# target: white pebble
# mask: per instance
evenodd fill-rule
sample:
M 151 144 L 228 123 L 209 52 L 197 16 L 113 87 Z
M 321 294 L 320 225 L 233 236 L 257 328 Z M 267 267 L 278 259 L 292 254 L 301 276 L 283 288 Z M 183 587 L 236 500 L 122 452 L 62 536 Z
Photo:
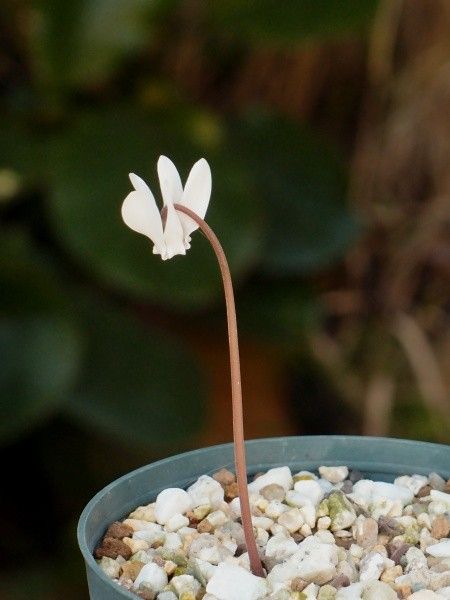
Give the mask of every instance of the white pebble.
M 153 592 L 161 592 L 168 583 L 168 578 L 166 573 L 163 568 L 152 562 L 150 562 L 143 566 L 132 586 L 136 589 L 139 589 L 139 586 L 144 583 L 151 588 Z
M 385 557 L 381 554 L 377 552 L 371 552 L 361 560 L 360 565 L 360 581 L 363 582 L 379 578 L 385 567 Z
M 182 540 L 187 536 L 197 535 L 197 531 L 194 527 L 182 527 L 175 532 L 179 535 Z
M 292 537 L 281 534 L 283 533 L 278 533 L 269 539 L 266 546 L 265 551 L 266 556 L 278 560 L 284 560 L 293 554 L 299 549 Z
M 175 532 L 170 532 L 166 534 L 166 535 L 164 543 L 163 548 L 168 551 L 173 551 L 177 550 L 182 547 L 182 542 L 180 536 Z
M 365 587 L 362 596 L 362 600 L 397 600 L 398 598 L 397 593 L 386 583 L 378 581 L 372 581 Z
M 175 593 L 171 591 L 162 591 L 164 592 L 160 592 L 157 597 L 157 600 L 177 600 L 177 597 Z
M 265 511 L 266 516 L 272 519 L 277 519 L 281 514 L 287 510 L 289 510 L 287 506 L 283 503 L 277 500 L 272 500 L 268 505 Z
M 185 575 L 181 575 L 173 577 L 170 582 L 173 587 L 178 595 L 179 597 L 184 592 L 192 592 L 195 597 L 200 590 L 201 584 L 191 575 L 183 574 Z
M 436 490 L 431 490 L 430 495 L 432 500 L 434 501 L 441 502 L 446 505 L 449 510 L 450 508 L 450 494 Z
M 343 587 L 339 589 L 336 595 L 336 600 L 361 600 L 361 597 L 363 586 L 360 582 L 354 583 L 347 587 Z
M 335 540 L 333 535 L 330 531 L 326 530 L 318 530 L 315 534 L 315 538 L 319 540 L 321 543 L 334 544 L 335 544 Z
M 357 544 L 351 544 L 349 551 L 350 555 L 355 558 L 358 559 L 362 558 L 363 554 L 364 554 L 364 550 L 362 547 Z
M 291 471 L 287 466 L 270 469 L 248 485 L 249 491 L 259 493 L 260 490 L 266 486 L 272 484 L 278 484 L 286 491 L 292 487 L 293 481 Z
M 189 519 L 185 516 L 180 513 L 177 513 L 170 518 L 167 522 L 165 527 L 167 531 L 171 532 L 175 532 L 181 528 L 189 525 Z
M 406 565 L 405 573 L 422 569 L 427 569 L 428 566 L 426 557 L 423 552 L 419 549 L 415 547 L 410 547 L 405 555 Z
M 294 485 L 294 490 L 302 497 L 308 502 L 315 506 L 324 498 L 324 493 L 321 487 L 317 481 L 305 480 L 299 480 Z
M 323 494 L 326 495 L 330 494 L 333 489 L 335 489 L 335 486 L 331 483 L 325 479 L 321 478 L 317 480 L 317 482 L 321 489 Z
M 298 561 L 299 576 L 306 581 L 315 583 L 321 585 L 331 580 L 336 573 L 336 566 L 338 562 L 338 550 L 335 544 L 322 543 L 314 536 L 310 536 L 299 544 L 299 551 L 290 559 Z
M 450 539 L 448 539 L 427 547 L 426 550 L 427 553 L 434 557 L 441 558 L 450 558 Z
M 318 479 L 317 475 L 310 471 L 302 470 L 301 470 L 293 476 L 294 480 L 307 479 L 316 480 Z
M 206 517 L 207 520 L 214 528 L 219 527 L 224 524 L 228 521 L 228 518 L 226 514 L 221 510 L 217 510 L 212 512 Z
M 328 481 L 334 484 L 338 483 L 346 479 L 348 475 L 348 468 L 345 466 L 332 466 L 330 467 L 324 466 L 319 467 L 319 472 L 321 476 Z
M 430 590 L 421 590 L 419 591 L 414 593 L 409 596 L 408 595 L 408 600 L 445 600 L 445 596 L 443 596 Z
M 383 501 L 387 500 L 394 501 L 400 501 L 403 507 L 411 502 L 413 498 L 413 493 L 408 488 L 389 483 L 367 480 L 360 480 L 354 484 L 352 493 L 347 496 L 362 506 L 369 506 L 377 501 Z
M 253 526 L 259 528 L 257 527 L 267 530 L 269 530 L 274 523 L 275 522 L 271 519 L 263 516 L 259 517 L 252 516 L 252 522 Z
M 202 475 L 199 479 L 186 490 L 191 499 L 193 507 L 210 504 L 213 510 L 219 509 L 224 499 L 224 490 L 218 481 L 206 475 Z
M 440 491 L 444 491 L 446 485 L 446 481 L 438 474 L 434 472 L 433 472 L 429 474 L 429 483 L 432 488 Z
M 107 576 L 111 578 L 118 578 L 120 573 L 121 567 L 120 563 L 116 560 L 108 557 L 102 557 L 99 563 L 100 567 Z M 297 550 L 297 545 L 296 548 Z
M 257 527 L 256 529 L 256 533 L 255 538 L 257 544 L 262 547 L 265 547 L 268 542 L 269 538 L 269 532 L 261 527 Z
M 324 517 L 320 517 L 317 521 L 317 526 L 318 530 L 328 530 L 331 524 L 331 520 L 330 517 L 326 516 Z
M 305 523 L 311 528 L 315 527 L 316 521 L 316 510 L 314 506 L 315 505 L 305 505 L 299 509 L 300 513 L 303 518 Z
M 281 533 L 286 536 L 289 535 L 289 532 L 284 526 L 277 523 L 273 523 L 275 524 L 271 526 L 270 531 L 272 535 L 277 535 L 275 534 Z
M 219 600 L 241 600 L 245 598 L 247 600 L 258 600 L 268 594 L 268 587 L 265 580 L 250 573 L 241 567 L 227 563 L 221 561 L 208 583 L 206 589 L 207 593 L 215 595 Z
M 317 599 L 317 595 L 319 591 L 319 586 L 313 583 L 311 583 L 305 587 L 301 593 L 305 594 L 307 600 L 315 600 Z
M 394 484 L 406 487 L 415 495 L 419 492 L 421 488 L 428 484 L 428 478 L 424 476 L 419 475 L 415 475 L 409 476 L 406 475 L 398 477 L 394 480 Z
M 278 520 L 278 524 L 284 527 L 291 533 L 297 532 L 304 523 L 304 519 L 300 512 L 299 508 L 293 508 L 281 514 Z
M 186 491 L 179 488 L 167 488 L 161 492 L 157 497 L 154 511 L 157 522 L 164 525 L 168 522 L 170 518 L 177 514 L 183 514 L 192 508 L 192 502 L 190 496 Z
M 304 537 L 307 537 L 312 535 L 312 531 L 310 526 L 306 523 L 302 525 L 299 531 Z

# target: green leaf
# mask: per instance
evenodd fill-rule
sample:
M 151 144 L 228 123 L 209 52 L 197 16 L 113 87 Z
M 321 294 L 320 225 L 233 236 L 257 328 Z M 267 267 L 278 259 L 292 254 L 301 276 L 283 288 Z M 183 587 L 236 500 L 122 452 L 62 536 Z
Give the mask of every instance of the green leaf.
M 55 274 L 39 253 L 37 249 L 30 241 L 29 237 L 24 232 L 13 230 L 0 231 L 0 288 L 2 292 L 0 296 L 0 315 L 16 316 L 23 315 L 65 315 L 69 310 L 69 299 L 66 292 L 62 287 Z
M 77 374 L 82 346 L 79 332 L 74 323 L 66 295 L 49 267 L 24 233 L 12 230 L 7 232 L 3 231 L 0 240 L 0 345 L 1 364 L 0 369 L 0 397 L 4 415 L 0 425 L 0 439 L 2 443 L 27 432 L 56 411 L 65 400 Z
M 154 255 L 148 239 L 129 230 L 122 222 L 120 212 L 122 201 L 131 188 L 127 174 L 132 170 L 147 179 L 157 199 L 160 195 L 156 174 L 156 164 L 159 154 L 166 154 L 173 159 L 184 179 L 195 160 L 204 156 L 210 161 L 213 174 L 213 192 L 207 218 L 224 245 L 234 276 L 241 277 L 256 260 L 262 240 L 260 206 L 249 175 L 223 141 L 211 143 L 208 137 L 199 135 L 199 113 L 181 110 L 147 114 L 118 109 L 83 115 L 56 145 L 53 155 L 53 183 L 49 206 L 49 213 L 55 233 L 84 267 L 99 276 L 102 280 L 139 298 L 185 308 L 194 307 L 210 301 L 221 292 L 221 284 L 213 251 L 198 232 L 194 234 L 192 248 L 185 257 L 177 257 L 164 263 Z
M 285 119 L 263 117 L 251 120 L 239 127 L 238 137 L 242 142 L 236 142 L 248 167 L 256 174 L 261 196 L 265 201 L 269 228 L 263 265 L 266 271 L 279 276 L 305 274 L 328 266 L 341 259 L 344 253 L 355 238 L 359 230 L 355 217 L 349 211 L 346 205 L 346 180 L 343 168 L 335 153 L 326 142 L 310 132 Z
M 272 282 L 256 283 L 251 287 L 243 290 L 239 295 L 237 308 L 239 325 L 242 332 L 285 346 L 291 351 L 296 349 L 303 344 L 305 334 L 320 325 L 322 315 L 317 299 L 312 292 L 306 285 L 299 282 Z M 261 289 L 265 290 L 263 295 Z
M 227 0 L 227 2 L 208 2 L 208 15 L 213 23 L 222 31 L 226 29 L 259 45 L 270 43 L 283 44 L 291 44 L 308 38 L 319 37 L 335 37 L 367 29 L 372 20 L 379 0 L 284 0 L 281 5 L 277 0 Z
M 413 439 L 433 441 L 443 443 L 450 443 L 449 426 L 449 419 L 438 417 L 435 413 L 431 412 L 415 389 L 413 389 L 409 386 L 405 385 L 400 390 L 399 396 L 393 408 L 391 435 Z
M 0 440 L 5 441 L 20 433 L 30 430 L 35 424 L 54 412 L 57 407 L 63 403 L 76 375 L 80 348 L 79 340 L 75 330 L 65 319 L 49 316 L 40 317 L 0 318 L 0 353 L 2 360 L 0 371 L 0 393 L 3 417 L 0 422 Z
M 0 130 L 0 171 L 13 171 L 19 178 L 19 183 L 28 182 L 42 181 L 45 162 L 42 146 L 47 141 L 44 137 L 31 130 L 27 123 L 20 119 L 14 114 L 7 112 L 0 115 L 2 123 Z M 0 198 L 2 194 L 2 186 L 0 177 Z
M 109 78 L 126 55 L 139 49 L 152 34 L 151 16 L 158 12 L 165 3 L 160 0 L 149 2 L 145 0 L 73 0 L 68 3 L 63 0 L 45 0 L 38 3 L 35 9 L 37 17 L 33 40 L 34 60 L 33 64 L 39 77 L 44 84 L 58 87 L 73 86 L 100 85 Z
M 77 388 L 67 405 L 67 411 L 84 423 L 118 439 L 127 444 L 168 445 L 184 440 L 196 431 L 202 422 L 204 411 L 204 387 L 196 364 L 189 354 L 147 326 L 124 317 L 122 313 L 109 311 L 102 306 L 101 310 L 91 307 L 85 312 L 88 343 L 81 376 Z

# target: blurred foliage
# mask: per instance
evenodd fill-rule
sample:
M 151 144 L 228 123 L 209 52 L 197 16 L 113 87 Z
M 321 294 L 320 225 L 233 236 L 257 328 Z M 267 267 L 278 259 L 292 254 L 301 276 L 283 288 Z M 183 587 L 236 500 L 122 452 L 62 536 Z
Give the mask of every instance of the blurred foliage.
M 281 10 L 279 4 L 273 0 L 248 0 L 244 2 L 237 0 L 230 0 L 223 3 L 211 3 L 210 10 L 213 21 L 221 28 L 225 27 L 229 28 L 238 35 L 245 36 L 257 45 L 272 43 L 281 44 L 298 44 L 299 40 L 314 38 L 323 39 L 327 37 L 341 36 L 355 31 L 361 33 L 369 26 L 377 6 L 377 0 L 303 0 L 299 2 L 295 0 L 285 0 Z
M 372 431 L 365 401 L 369 397 L 390 408 L 393 398 L 382 395 L 394 388 L 395 404 L 375 432 L 448 441 L 447 414 L 437 419 L 427 396 L 430 386 L 421 384 L 395 325 L 400 309 L 393 310 L 385 287 L 399 272 L 395 245 L 406 247 L 400 234 L 403 215 L 388 214 L 400 226 L 383 238 L 379 225 L 388 209 L 374 214 L 364 209 L 365 189 L 348 203 L 358 113 L 369 88 L 366 61 L 377 0 L 286 0 L 282 6 L 273 0 L 212 2 L 189 0 L 20 0 L 6 0 L 0 7 L 0 290 L 0 402 L 6 417 L 0 425 L 0 441 L 8 478 L 17 495 L 3 500 L 2 510 L 11 516 L 5 549 L 13 568 L 39 553 L 43 556 L 25 573 L 11 569 L 3 579 L 7 598 L 53 598 L 80 599 L 81 562 L 73 568 L 73 522 L 89 495 L 116 475 L 156 456 L 190 446 L 205 424 L 210 376 L 201 365 L 191 337 L 208 330 L 224 336 L 222 290 L 213 253 L 198 233 L 188 256 L 163 263 L 154 258 L 147 241 L 125 229 L 120 218 L 120 204 L 130 188 L 127 172 L 138 171 L 159 197 L 155 166 L 159 153 L 171 156 L 185 179 L 192 162 L 205 155 L 213 171 L 213 194 L 207 218 L 225 247 L 235 282 L 241 334 L 267 345 L 285 375 L 285 388 L 292 396 L 290 419 L 311 432 Z M 425 298 L 414 315 L 418 323 L 433 323 L 425 333 L 444 330 L 446 294 L 425 283 L 426 293 L 418 289 L 413 298 Z M 38 512 L 56 515 L 50 532 L 21 525 L 30 492 L 29 484 L 39 488 Z M 384 376 L 393 380 L 393 388 L 378 385 Z

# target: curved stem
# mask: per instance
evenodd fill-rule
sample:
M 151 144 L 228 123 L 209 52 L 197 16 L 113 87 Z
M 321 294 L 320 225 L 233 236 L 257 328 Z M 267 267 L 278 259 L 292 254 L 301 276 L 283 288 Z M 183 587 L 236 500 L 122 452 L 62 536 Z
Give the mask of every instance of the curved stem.
M 185 214 L 195 221 L 210 243 L 216 255 L 222 276 L 226 305 L 229 345 L 231 381 L 234 447 L 235 463 L 241 510 L 241 517 L 251 569 L 254 575 L 264 577 L 264 573 L 254 537 L 249 501 L 244 436 L 242 395 L 238 335 L 234 294 L 231 276 L 227 260 L 223 249 L 217 237 L 207 223 L 188 208 L 178 204 L 173 204 L 176 210 Z

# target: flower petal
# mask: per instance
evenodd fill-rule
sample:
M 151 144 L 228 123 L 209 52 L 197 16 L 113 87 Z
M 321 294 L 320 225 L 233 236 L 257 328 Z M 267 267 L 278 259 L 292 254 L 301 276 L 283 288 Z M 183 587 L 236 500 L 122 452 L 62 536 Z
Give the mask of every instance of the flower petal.
M 157 168 L 161 191 L 164 203 L 164 205 L 172 204 L 181 202 L 183 191 L 182 183 L 178 172 L 173 162 L 167 157 L 163 155 L 159 157 Z
M 188 177 L 180 204 L 189 208 L 201 218 L 204 218 L 207 210 L 211 194 L 212 183 L 211 178 L 211 171 L 208 163 L 203 157 L 193 165 Z M 191 218 L 179 212 L 180 219 L 183 226 L 185 237 L 187 237 L 199 227 Z
M 164 232 L 164 236 L 166 247 L 166 254 L 162 257 L 165 259 L 169 259 L 176 255 L 180 254 L 185 255 L 186 253 L 186 248 L 184 242 L 184 237 L 183 228 L 180 221 L 179 216 L 172 203 L 167 203 L 167 214 Z
M 135 190 L 129 193 L 122 205 L 121 213 L 125 224 L 133 230 L 146 236 L 154 243 L 155 247 L 154 252 L 158 254 L 165 254 L 165 244 L 161 218 L 155 199 L 151 191 L 147 185 L 141 178 L 131 172 L 129 176 Z

